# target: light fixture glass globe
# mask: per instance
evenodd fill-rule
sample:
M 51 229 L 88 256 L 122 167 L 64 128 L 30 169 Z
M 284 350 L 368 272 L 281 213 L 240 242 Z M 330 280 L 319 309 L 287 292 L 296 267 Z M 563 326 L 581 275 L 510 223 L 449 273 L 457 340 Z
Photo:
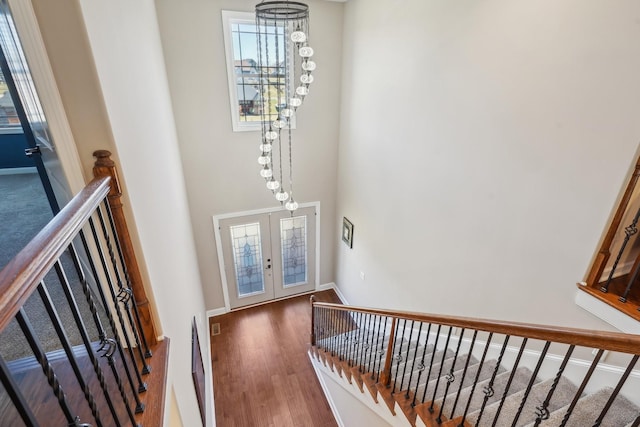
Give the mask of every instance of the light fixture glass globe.
M 297 202 L 292 198 L 290 200 L 285 203 L 285 208 L 290 211 L 292 212 L 298 209 L 299 206 Z
M 261 165 L 266 165 L 270 163 L 271 161 L 271 157 L 265 154 L 264 152 L 263 155 L 258 158 L 258 163 Z
M 313 61 L 309 60 L 302 63 L 302 69 L 306 71 L 312 71 L 316 69 L 316 63 Z
M 299 55 L 304 58 L 307 58 L 313 56 L 314 52 L 313 48 L 312 48 L 308 46 L 304 46 L 299 49 Z
M 275 197 L 278 201 L 282 202 L 286 201 L 289 197 L 289 194 L 286 192 L 281 188 L 280 189 L 276 194 Z
M 297 94 L 301 96 L 305 96 L 309 94 L 309 89 L 306 87 L 304 86 L 300 86 L 296 88 L 296 94 Z
M 260 171 L 260 175 L 264 178 L 270 178 L 273 176 L 273 172 L 266 164 L 263 169 Z
M 300 81 L 304 84 L 310 84 L 314 81 L 314 77 L 310 74 L 302 74 L 300 77 Z
M 292 110 L 288 108 L 285 108 L 280 111 L 282 117 L 288 118 L 294 115 Z
M 278 136 L 277 132 L 273 131 L 267 131 L 265 134 L 265 138 L 267 141 L 271 141 L 276 140 Z
M 260 150 L 264 153 L 270 153 L 272 150 L 272 144 L 268 143 L 270 144 L 261 144 L 259 147 Z
M 286 122 L 282 120 L 276 119 L 278 120 L 274 120 L 272 124 L 274 128 L 281 129 L 285 127 L 286 126 Z
M 299 107 L 301 104 L 302 106 L 302 99 L 295 97 L 290 99 L 290 105 L 293 107 Z
M 291 40 L 296 43 L 302 43 L 306 41 L 307 39 L 307 37 L 305 33 L 301 31 L 294 31 L 291 35 Z
M 266 186 L 269 190 L 273 191 L 277 190 L 280 186 L 280 183 L 272 177 L 270 177 L 267 182 L 266 185 Z

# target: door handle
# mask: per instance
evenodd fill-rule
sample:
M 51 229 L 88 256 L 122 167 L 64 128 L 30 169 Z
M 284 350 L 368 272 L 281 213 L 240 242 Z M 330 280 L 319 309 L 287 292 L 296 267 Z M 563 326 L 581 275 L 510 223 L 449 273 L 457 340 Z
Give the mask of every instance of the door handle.
M 268 264 L 265 269 L 271 269 L 271 264 Z
M 28 148 L 23 151 L 25 151 L 25 155 L 30 158 L 35 154 L 41 154 L 41 150 L 39 145 L 36 145 L 36 146 L 32 148 Z

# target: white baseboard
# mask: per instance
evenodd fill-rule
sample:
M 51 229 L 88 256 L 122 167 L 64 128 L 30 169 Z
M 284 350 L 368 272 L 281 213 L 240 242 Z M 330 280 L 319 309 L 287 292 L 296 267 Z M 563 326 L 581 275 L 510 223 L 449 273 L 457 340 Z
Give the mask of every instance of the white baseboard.
M 329 282 L 329 283 L 318 285 L 316 289 L 318 291 L 324 291 L 326 290 L 333 289 L 336 293 L 342 302 L 343 304 L 348 305 L 350 305 L 349 304 L 344 296 L 341 292 L 337 285 L 333 282 Z
M 207 318 L 209 318 L 225 314 L 227 313 L 227 311 L 225 307 L 222 307 L 220 308 L 209 310 L 206 312 Z
M 577 305 L 590 313 L 606 322 L 615 328 L 625 333 L 634 334 L 640 334 L 640 322 L 620 311 L 579 289 L 576 291 L 575 302 Z

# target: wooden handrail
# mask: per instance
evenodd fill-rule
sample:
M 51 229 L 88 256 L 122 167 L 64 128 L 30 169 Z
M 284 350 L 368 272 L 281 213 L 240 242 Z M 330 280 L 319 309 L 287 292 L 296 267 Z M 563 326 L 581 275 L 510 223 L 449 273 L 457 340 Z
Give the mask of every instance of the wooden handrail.
M 378 315 L 463 328 L 542 340 L 613 351 L 635 354 L 640 354 L 640 335 L 636 335 L 612 332 L 598 331 L 584 329 L 532 324 L 442 315 L 428 314 L 406 311 L 387 310 L 328 303 L 314 302 L 312 306 L 330 308 L 334 310 L 359 312 Z
M 13 318 L 60 256 L 109 192 L 110 177 L 104 177 L 93 180 L 64 207 L 6 266 L 0 272 L 0 332 L 4 329 Z
M 136 306 L 141 318 L 141 326 L 150 345 L 156 345 L 158 335 L 153 320 L 150 304 L 145 291 L 144 284 L 137 260 L 123 209 L 122 198 L 122 189 L 115 163 L 111 158 L 111 152 L 104 150 L 97 150 L 93 154 L 96 159 L 93 170 L 95 178 L 107 176 L 111 178 L 111 190 L 108 195 L 108 201 L 111 210 L 127 272 Z

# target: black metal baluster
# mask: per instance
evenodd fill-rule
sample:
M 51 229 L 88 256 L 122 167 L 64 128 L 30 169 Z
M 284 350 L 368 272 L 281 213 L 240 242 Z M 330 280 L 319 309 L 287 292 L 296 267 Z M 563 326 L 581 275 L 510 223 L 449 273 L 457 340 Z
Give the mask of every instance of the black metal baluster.
M 128 398 L 118 371 L 113 360 L 113 345 L 117 346 L 121 358 L 123 362 L 123 366 L 136 402 L 136 412 L 142 412 L 144 409 L 144 404 L 140 401 L 135 389 L 134 383 L 127 364 L 125 358 L 120 339 L 118 335 L 117 328 L 111 312 L 108 308 L 107 299 L 92 256 L 89 247 L 84 231 L 80 230 L 79 234 L 89 265 L 93 278 L 97 286 L 98 294 L 103 305 L 108 322 L 115 339 L 108 339 L 103 328 L 100 333 L 102 344 L 100 351 L 107 351 L 101 356 L 107 358 L 108 364 L 110 365 L 112 373 L 122 400 L 126 408 L 127 414 L 133 426 L 137 426 L 134 415 L 131 409 Z M 89 300 L 90 297 L 90 290 L 86 289 L 85 294 Z M 101 329 L 102 325 L 98 317 L 97 326 Z M 95 240 L 97 235 L 92 233 Z M 96 245 L 100 244 L 96 241 Z
M 605 350 L 599 349 L 590 367 L 581 384 L 576 392 L 574 397 L 568 409 L 567 410 L 559 427 L 565 427 L 576 405 L 588 383 L 600 360 Z
M 449 372 L 446 377 L 447 381 L 444 392 L 443 397 L 442 403 L 440 407 L 439 412 L 436 419 L 438 423 L 442 423 L 442 416 L 450 386 L 455 380 L 455 376 L 454 374 L 457 361 L 463 338 L 465 332 L 465 328 L 462 328 L 458 341 L 453 361 L 450 368 Z M 432 401 L 434 401 L 436 396 L 436 392 L 438 388 L 438 384 L 436 384 Z M 471 356 L 467 355 L 467 359 Z
M 405 397 L 407 400 L 409 397 L 414 370 L 419 350 L 419 344 L 421 333 L 423 326 L 423 322 L 420 322 L 419 329 L 417 336 L 418 336 L 416 346 L 416 350 L 414 354 L 410 373 L 408 381 L 408 385 Z M 426 349 L 426 345 L 425 343 L 425 347 Z M 415 393 L 414 396 L 415 398 Z
M 440 363 L 439 369 L 433 393 L 433 396 L 431 400 L 431 403 L 428 409 L 430 413 L 434 413 L 434 402 L 437 391 L 444 366 L 444 363 L 446 359 L 446 353 L 449 346 L 450 339 L 453 329 L 450 325 L 446 340 L 442 357 Z
M 401 363 L 403 359 L 402 354 L 402 350 L 403 346 L 406 327 L 407 320 L 405 319 L 400 319 L 403 320 L 402 334 L 399 349 L 398 347 L 398 352 L 396 356 L 396 362 L 397 360 L 395 374 L 393 379 L 394 383 L 392 391 L 392 395 L 394 393 L 396 389 L 397 379 L 399 373 L 400 367 L 400 363 Z
M 411 322 L 409 338 L 408 339 L 408 343 L 407 354 L 402 374 L 399 391 L 401 391 L 403 386 L 407 368 L 409 364 L 409 356 L 411 349 L 411 345 L 414 328 L 415 322 L 413 319 Z M 416 346 L 416 353 L 417 351 L 417 344 Z M 414 361 L 415 359 L 415 352 L 414 354 Z M 394 386 L 395 388 L 395 383 Z
M 352 362 L 351 353 L 354 347 L 354 340 L 352 336 L 354 331 L 355 330 L 352 329 L 355 323 L 354 315 L 356 318 L 358 313 L 348 312 L 348 316 L 345 320 L 347 321 L 347 327 L 348 331 L 345 330 L 343 337 L 345 349 L 345 360 L 347 361 L 347 365 L 350 367 L 352 366 Z
M 511 369 L 511 372 L 507 382 L 493 421 L 491 427 L 495 427 L 501 411 L 509 391 L 518 366 L 525 348 L 529 338 L 523 338 L 520 348 L 513 365 Z
M 614 401 L 627 379 L 637 362 L 640 356 L 638 355 L 634 355 L 621 378 L 620 379 L 596 421 L 593 425 L 593 427 L 599 427 Z
M 637 278 L 640 273 L 640 263 L 637 268 L 634 271 L 623 294 L 623 295 L 618 298 L 619 301 L 625 303 L 627 302 L 627 298 Z
M 96 402 L 93 395 L 84 378 L 79 366 L 72 347 L 69 341 L 66 330 L 53 304 L 45 282 L 41 281 L 37 289 L 45 308 L 66 354 L 70 365 L 75 375 L 79 385 L 83 393 L 98 427 L 102 427 L 103 425 Z M 59 260 L 56 264 L 56 270 L 60 269 Z
M 9 368 L 0 354 L 0 380 L 20 416 L 27 427 L 39 427 L 39 424 L 30 408 L 30 407 L 25 397 L 22 393 L 18 384 L 14 380 Z
M 132 313 L 132 308 L 136 306 L 133 297 L 133 293 L 131 288 L 124 285 L 122 280 L 113 248 L 113 244 L 106 226 L 101 209 L 97 208 L 96 213 L 97 213 L 106 245 L 118 288 L 118 292 L 117 296 L 119 301 L 123 304 L 127 318 L 135 343 L 135 347 L 139 355 L 142 366 L 141 374 L 147 374 L 151 372 L 151 368 L 146 362 L 145 355 L 142 349 L 140 337 L 140 331 L 134 320 Z M 105 199 L 104 202 L 108 209 L 108 203 Z M 128 335 L 126 331 L 123 331 L 123 334 Z
M 459 385 L 449 419 L 453 419 L 454 414 L 458 403 L 464 381 L 473 352 L 478 332 L 479 331 L 475 330 L 474 331 L 470 345 L 468 356 L 466 359 Z
M 127 397 L 113 359 L 113 355 L 117 347 L 130 387 L 131 387 L 136 404 L 135 412 L 139 413 L 144 411 L 145 406 L 141 401 L 139 397 L 140 392 L 146 391 L 146 384 L 142 381 L 136 366 L 134 370 L 139 380 L 139 388 L 136 390 L 134 383 L 118 332 L 116 325 L 110 310 L 106 310 L 108 320 L 113 333 L 114 339 L 107 339 L 103 348 L 106 352 L 103 356 L 107 358 L 123 400 L 127 405 L 129 416 L 135 425 L 135 418 L 131 415 Z M 101 265 L 103 269 L 109 290 L 114 302 L 115 310 L 120 324 L 123 329 L 125 328 L 124 322 L 118 302 L 116 298 L 112 283 L 98 235 L 92 218 L 89 218 L 88 222 Z M 99 276 L 92 257 L 89 257 L 90 266 L 96 283 L 101 283 Z M 97 287 L 104 307 L 109 307 L 107 299 L 101 284 Z M 90 253 L 89 247 L 83 231 L 79 232 L 86 254 Z M 131 345 L 125 330 L 123 334 L 128 347 Z
M 493 333 L 490 333 L 486 342 L 484 350 L 478 366 L 478 370 L 472 384 L 470 393 L 462 418 L 462 420 L 458 426 L 459 427 L 464 427 L 464 420 L 466 419 L 473 395 L 481 373 L 482 369 L 493 335 Z
M 119 257 L 128 289 L 132 291 L 132 287 L 130 278 L 124 258 L 122 250 L 109 203 L 105 198 L 104 203 L 111 229 L 111 233 L 114 237 L 114 241 Z M 136 301 L 132 297 L 132 307 L 137 324 L 140 337 L 145 350 L 144 357 L 148 358 L 152 357 L 152 352 L 149 347 L 145 335 Z
M 545 358 L 551 343 L 550 341 L 546 341 L 545 345 L 534 370 L 531 376 L 531 378 L 525 390 L 524 395 L 517 412 L 514 418 L 512 423 L 512 427 L 516 427 L 517 422 L 525 405 L 532 387 L 533 387 L 539 371 Z
M 379 315 L 372 315 L 372 325 L 370 325 L 370 329 L 371 333 L 370 336 L 369 349 L 368 356 L 365 362 L 366 367 L 364 372 L 372 372 L 372 363 L 374 359 L 377 350 L 375 342 L 377 335 L 377 331 L 379 324 Z
M 89 218 L 89 223 L 94 236 L 104 274 L 107 280 L 108 286 L 121 328 L 129 355 L 130 359 L 134 366 L 134 371 L 139 384 L 138 392 L 143 392 L 147 390 L 147 385 L 142 379 L 140 370 L 136 360 L 133 348 L 122 313 L 120 302 L 121 302 L 121 294 L 116 292 L 106 258 L 97 233 L 93 219 Z M 106 246 L 111 258 L 112 256 L 112 249 L 110 244 Z M 102 227 L 104 228 L 104 221 L 99 213 L 98 217 Z M 115 273 L 117 282 L 119 280 L 117 273 Z M 125 312 L 129 313 L 125 306 Z
M 360 313 L 359 320 L 359 324 L 360 330 L 358 336 L 358 342 L 359 346 L 356 352 L 356 361 L 354 366 L 360 366 L 364 351 L 365 335 L 365 329 L 364 325 L 366 324 L 366 316 L 364 313 Z
M 433 351 L 430 358 L 430 362 L 426 380 L 425 387 L 422 398 L 422 403 L 425 403 L 426 394 L 431 377 L 431 373 L 436 352 L 437 352 L 441 329 L 442 325 L 438 325 Z M 446 352 L 446 349 L 442 350 Z
M 494 395 L 493 385 L 497 374 L 501 365 L 504 354 L 505 353 L 510 336 L 506 334 L 499 356 L 497 360 L 496 365 L 489 382 L 488 385 L 483 388 L 483 392 L 485 396 L 478 415 L 476 423 L 476 427 L 479 426 L 485 408 L 489 398 Z
M 373 335 L 371 324 L 373 315 L 371 314 L 367 314 L 368 321 L 367 324 L 367 328 L 365 336 L 365 341 L 364 345 L 365 353 L 362 362 L 360 371 L 363 373 L 366 373 L 368 368 L 368 360 L 370 360 L 370 357 L 372 345 L 370 341 Z
M 534 427 L 538 427 L 542 421 L 549 418 L 549 413 L 548 406 L 557 386 L 558 383 L 565 369 L 571 355 L 575 349 L 575 345 L 571 345 L 567 351 L 553 381 L 548 393 L 545 399 L 541 405 L 536 408 L 536 418 L 535 422 Z
M 43 371 L 51 388 L 66 419 L 70 426 L 74 426 L 79 424 L 79 420 L 71 411 L 70 407 L 68 406 L 66 396 L 60 384 L 52 366 L 49 361 L 45 352 L 38 341 L 34 330 L 23 308 L 20 308 L 15 317 L 27 341 Z
M 70 286 L 70 285 L 59 259 L 54 266 L 57 275 L 77 326 L 86 349 L 89 358 L 100 385 L 116 426 L 120 427 L 121 424 L 106 384 L 104 375 L 91 345 L 91 343 L 84 320 L 80 314 L 79 308 Z M 101 322 L 97 313 L 97 309 L 93 300 L 89 286 L 81 266 L 73 245 L 70 245 L 68 249 L 71 256 L 85 295 L 91 313 L 98 329 L 101 342 L 104 342 L 106 335 Z
M 430 336 L 431 324 L 429 322 L 426 335 L 425 342 L 422 355 L 421 360 L 418 366 L 418 377 L 416 383 L 416 392 L 413 399 L 411 406 L 415 407 L 416 404 L 418 387 L 420 383 L 421 376 L 425 369 L 425 361 L 426 353 L 428 349 L 428 344 Z M 424 400 L 424 395 L 423 398 Z
M 387 342 L 386 337 L 386 330 L 389 317 L 385 315 L 385 320 L 382 334 L 382 338 L 383 342 L 380 344 L 379 349 L 377 355 L 377 359 L 378 369 L 375 368 L 375 361 L 374 364 L 374 370 L 376 374 L 376 382 L 379 381 L 382 362 L 382 359 L 385 353 L 384 347 L 386 342 Z
M 622 244 L 617 256 L 611 269 L 610 273 L 604 286 L 600 288 L 601 291 L 606 293 L 612 280 L 618 264 L 629 241 L 632 236 L 638 233 L 637 224 L 640 217 L 640 207 L 634 217 L 631 224 L 625 228 L 625 237 Z
M 629 427 L 639 427 L 640 425 L 640 414 L 633 422 L 631 426 Z

